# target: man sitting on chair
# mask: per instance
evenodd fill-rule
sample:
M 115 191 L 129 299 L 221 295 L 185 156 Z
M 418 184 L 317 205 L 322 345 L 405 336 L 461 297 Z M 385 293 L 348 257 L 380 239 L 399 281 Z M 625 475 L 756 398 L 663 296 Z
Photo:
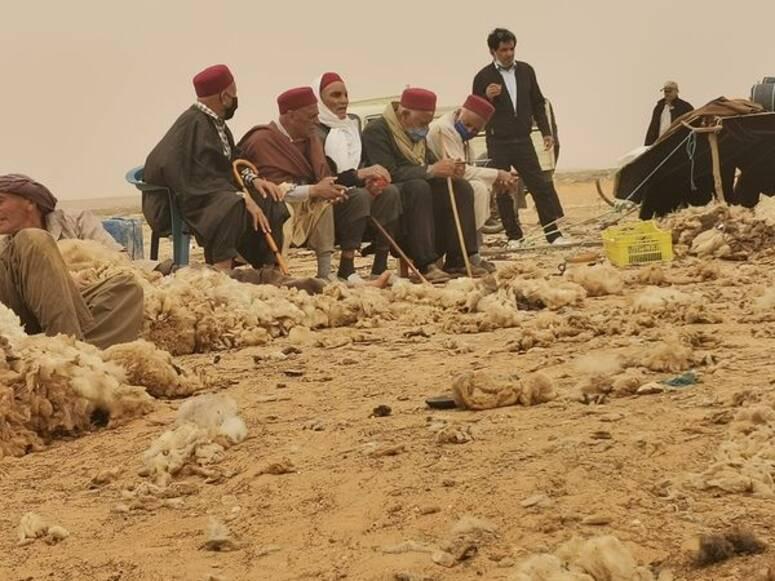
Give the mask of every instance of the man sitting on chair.
M 171 190 L 176 197 L 184 220 L 191 228 L 197 240 L 204 249 L 206 263 L 228 272 L 243 259 L 255 268 L 275 264 L 276 259 L 265 239 L 264 232 L 270 232 L 278 245 L 282 248 L 282 226 L 289 216 L 281 190 L 272 183 L 255 176 L 249 169 L 241 173 L 245 182 L 254 186 L 249 196 L 242 194 L 233 174 L 232 162 L 240 156 L 226 121 L 232 118 L 238 106 L 237 89 L 232 74 L 225 65 L 216 65 L 199 72 L 192 80 L 198 100 L 180 116 L 147 158 L 144 170 L 144 182 Z M 155 231 L 166 230 L 162 211 L 168 205 L 166 193 L 154 194 L 156 203 L 144 203 L 144 214 Z

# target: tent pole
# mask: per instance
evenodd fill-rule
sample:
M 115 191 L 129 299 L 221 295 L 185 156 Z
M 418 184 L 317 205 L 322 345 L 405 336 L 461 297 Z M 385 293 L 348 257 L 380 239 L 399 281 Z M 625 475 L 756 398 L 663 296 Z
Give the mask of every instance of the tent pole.
M 717 201 L 723 204 L 726 204 L 726 197 L 723 189 L 723 185 L 721 173 L 720 158 L 718 140 L 718 132 L 708 132 L 708 138 L 710 146 L 715 189 L 715 196 Z
M 722 126 L 717 122 L 713 125 L 709 124 L 715 120 L 711 117 L 703 117 L 704 125 L 699 127 L 695 127 L 684 121 L 681 122 L 686 128 L 695 133 L 703 133 L 707 135 L 711 153 L 714 181 L 715 199 L 720 203 L 726 205 L 726 197 L 723 189 L 718 138 L 718 133 L 722 130 Z

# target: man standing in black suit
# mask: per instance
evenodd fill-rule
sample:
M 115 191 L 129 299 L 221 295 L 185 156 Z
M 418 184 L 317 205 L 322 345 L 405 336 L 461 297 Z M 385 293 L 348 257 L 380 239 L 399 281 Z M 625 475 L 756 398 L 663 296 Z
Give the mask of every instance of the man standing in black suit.
M 546 114 L 544 97 L 539 87 L 534 69 L 527 63 L 515 60 L 516 36 L 507 29 L 497 28 L 487 37 L 488 47 L 494 60 L 477 73 L 473 82 L 473 93 L 489 100 L 495 106 L 495 112 L 486 128 L 486 138 L 489 155 L 496 167 L 507 171 L 513 166 L 518 172 L 534 199 L 540 222 L 543 226 L 547 241 L 553 244 L 567 243 L 554 223 L 563 213 L 553 181 L 546 179 L 542 172 L 530 135 L 534 118 L 544 138 L 544 146 L 548 150 L 554 147 L 554 140 Z M 498 209 L 509 240 L 509 249 L 522 247 L 523 234 L 516 215 L 510 193 L 504 193 L 497 196 Z

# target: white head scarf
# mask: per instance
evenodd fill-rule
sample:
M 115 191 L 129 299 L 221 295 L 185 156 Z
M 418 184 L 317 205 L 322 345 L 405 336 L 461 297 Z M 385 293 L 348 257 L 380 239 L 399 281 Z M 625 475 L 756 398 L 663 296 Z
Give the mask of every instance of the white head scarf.
M 328 108 L 321 99 L 320 89 L 321 75 L 313 82 L 312 87 L 318 99 L 319 117 L 319 122 L 330 129 L 324 145 L 325 153 L 336 165 L 338 173 L 358 168 L 361 162 L 362 146 L 358 121 L 349 117 L 341 119 Z

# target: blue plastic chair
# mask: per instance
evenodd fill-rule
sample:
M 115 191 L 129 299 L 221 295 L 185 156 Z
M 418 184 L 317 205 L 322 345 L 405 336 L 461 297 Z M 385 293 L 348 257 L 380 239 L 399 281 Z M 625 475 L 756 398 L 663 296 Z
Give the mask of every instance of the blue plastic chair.
M 175 193 L 168 188 L 146 183 L 143 179 L 143 165 L 129 171 L 126 175 L 126 180 L 141 192 L 167 190 L 170 208 L 172 239 L 173 237 L 173 261 L 176 265 L 185 266 L 189 264 L 189 257 L 191 233 L 184 221 L 178 205 Z M 150 255 L 151 260 L 158 260 L 159 234 L 152 231 Z

